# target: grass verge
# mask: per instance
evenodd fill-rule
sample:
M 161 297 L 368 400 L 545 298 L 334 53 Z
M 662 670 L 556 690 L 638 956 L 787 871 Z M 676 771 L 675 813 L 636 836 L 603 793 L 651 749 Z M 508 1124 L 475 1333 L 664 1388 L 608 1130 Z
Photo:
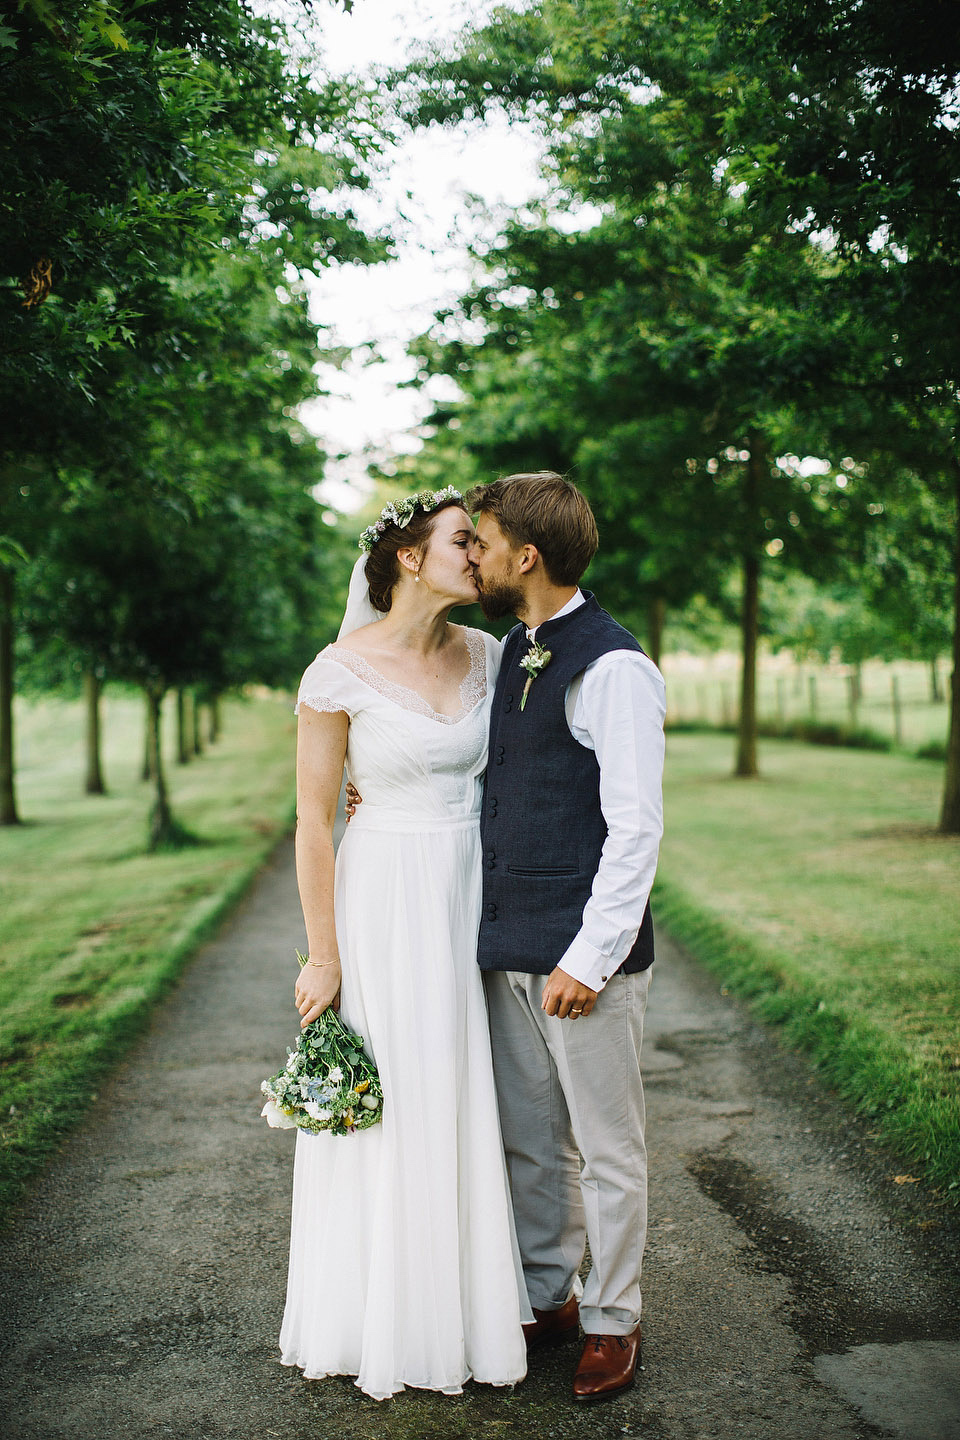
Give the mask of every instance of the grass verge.
M 80 706 L 57 700 L 19 707 L 17 718 L 20 749 L 19 800 L 25 824 L 0 831 L 0 1215 L 11 1204 L 62 1136 L 87 1111 L 99 1080 L 144 1026 L 155 1001 L 173 983 L 191 954 L 238 898 L 293 819 L 295 722 L 288 703 L 267 699 L 227 703 L 221 740 L 185 767 L 170 764 L 168 776 L 176 819 L 192 834 L 189 847 L 150 855 L 145 848 L 151 787 L 138 779 L 142 740 L 142 702 L 122 695 L 108 697 L 105 718 L 105 766 L 108 796 L 81 796 Z
M 824 1079 L 871 1121 L 875 1132 L 929 1180 L 960 1201 L 960 839 L 939 835 L 934 828 L 941 776 L 929 766 L 908 756 L 824 750 L 773 740 L 762 748 L 760 781 L 733 780 L 729 738 L 702 734 L 670 734 L 665 787 L 667 822 L 655 899 L 656 914 L 680 941 L 792 1045 L 806 1053 Z

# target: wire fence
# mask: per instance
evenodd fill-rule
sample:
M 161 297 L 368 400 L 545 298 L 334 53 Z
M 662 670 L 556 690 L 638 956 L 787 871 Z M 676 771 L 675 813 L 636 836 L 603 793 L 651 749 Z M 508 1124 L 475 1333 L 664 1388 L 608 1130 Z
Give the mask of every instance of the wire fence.
M 760 724 L 785 729 L 794 723 L 834 724 L 852 732 L 870 731 L 908 749 L 945 743 L 948 723 L 947 665 L 911 661 L 869 662 L 860 667 L 837 664 L 798 663 L 785 656 L 766 656 L 757 663 L 757 713 Z M 738 656 L 726 652 L 704 657 L 687 654 L 666 655 L 661 663 L 667 685 L 668 725 L 696 724 L 711 727 L 732 727 L 737 723 L 740 699 L 740 664 Z

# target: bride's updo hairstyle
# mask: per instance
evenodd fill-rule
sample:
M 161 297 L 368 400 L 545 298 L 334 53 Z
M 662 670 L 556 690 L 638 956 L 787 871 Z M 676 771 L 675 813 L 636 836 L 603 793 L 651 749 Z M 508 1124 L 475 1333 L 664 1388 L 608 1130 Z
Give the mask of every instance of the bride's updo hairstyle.
M 376 610 L 385 614 L 391 609 L 393 590 L 400 578 L 401 570 L 398 554 L 400 549 L 414 549 L 423 557 L 438 515 L 446 508 L 464 508 L 464 499 L 452 486 L 443 491 L 433 492 L 427 491 L 387 504 L 378 520 L 360 536 L 360 547 L 368 551 L 364 574 L 368 584 L 371 603 Z

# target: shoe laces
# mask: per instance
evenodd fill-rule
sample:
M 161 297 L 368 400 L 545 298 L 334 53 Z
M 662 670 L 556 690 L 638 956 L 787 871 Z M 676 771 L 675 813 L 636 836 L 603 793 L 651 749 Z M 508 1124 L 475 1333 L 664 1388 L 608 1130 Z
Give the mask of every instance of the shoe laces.
M 594 1354 L 600 1354 L 608 1344 L 612 1344 L 615 1341 L 618 1347 L 622 1351 L 629 1348 L 628 1341 L 625 1337 L 613 1335 L 600 1334 L 594 1337 Z

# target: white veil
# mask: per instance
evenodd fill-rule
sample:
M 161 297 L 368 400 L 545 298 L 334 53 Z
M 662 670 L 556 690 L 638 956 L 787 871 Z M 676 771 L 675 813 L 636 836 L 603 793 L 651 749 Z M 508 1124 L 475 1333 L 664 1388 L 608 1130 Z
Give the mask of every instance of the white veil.
M 383 618 L 382 614 L 373 607 L 369 595 L 369 589 L 364 572 L 367 556 L 361 553 L 352 571 L 348 592 L 346 608 L 337 637 L 338 641 L 361 627 Z

